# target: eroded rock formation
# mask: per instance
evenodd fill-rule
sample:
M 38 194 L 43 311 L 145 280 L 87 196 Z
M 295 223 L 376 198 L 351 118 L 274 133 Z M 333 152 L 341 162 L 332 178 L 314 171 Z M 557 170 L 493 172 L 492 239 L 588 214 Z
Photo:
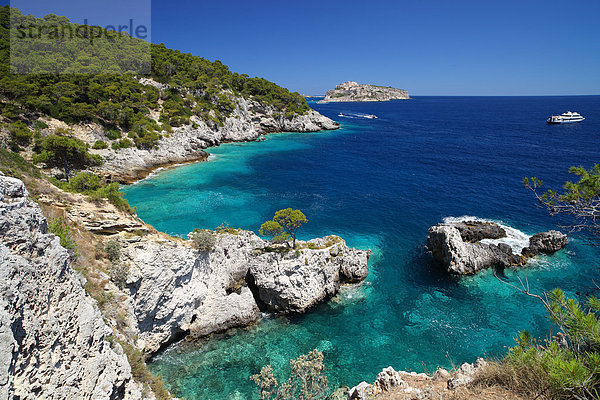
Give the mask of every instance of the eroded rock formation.
M 188 332 L 193 336 L 201 336 L 235 327 L 248 325 L 261 317 L 257 302 L 271 310 L 279 312 L 304 312 L 308 308 L 336 294 L 341 283 L 362 280 L 367 276 L 367 261 L 369 252 L 348 248 L 342 239 L 317 239 L 310 242 L 313 249 L 307 247 L 294 251 L 271 251 L 267 243 L 252 232 L 240 231 L 236 233 L 217 233 L 216 244 L 211 252 L 195 250 L 189 241 L 161 240 L 150 237 L 132 237 L 120 240 L 122 251 L 121 261 L 129 266 L 129 275 L 125 290 L 130 296 L 130 311 L 135 317 L 139 329 L 137 346 L 147 352 L 155 352 L 163 345 Z M 306 242 L 299 241 L 299 247 L 306 246 Z
M 532 236 L 529 240 L 529 246 L 523 249 L 521 254 L 514 254 L 512 248 L 506 243 L 483 243 L 483 239 L 498 239 L 505 236 L 505 230 L 495 223 L 482 221 L 470 221 L 466 222 L 454 222 L 438 224 L 429 229 L 428 246 L 435 260 L 441 264 L 450 274 L 469 275 L 490 267 L 507 267 L 517 265 L 523 265 L 529 258 L 541 253 L 552 253 L 564 247 L 568 243 L 567 236 L 557 231 L 542 232 Z
M 94 301 L 84 293 L 82 278 L 72 269 L 68 253 L 59 243 L 59 239 L 48 232 L 48 224 L 37 204 L 28 199 L 28 192 L 20 180 L 0 175 L 0 313 L 0 398 L 32 399 L 42 397 L 50 399 L 84 398 L 105 399 L 139 399 L 143 397 L 139 386 L 134 380 L 126 357 L 118 344 L 111 345 L 106 339 L 113 332 L 106 326 Z

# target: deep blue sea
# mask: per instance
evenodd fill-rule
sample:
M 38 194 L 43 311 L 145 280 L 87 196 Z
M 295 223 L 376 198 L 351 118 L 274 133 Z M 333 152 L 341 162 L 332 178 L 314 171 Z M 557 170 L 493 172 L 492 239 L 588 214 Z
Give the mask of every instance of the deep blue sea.
M 528 234 L 555 228 L 558 221 L 537 206 L 531 193 L 522 186 L 522 177 L 536 175 L 556 189 L 569 178 L 568 168 L 573 165 L 591 167 L 600 160 L 600 96 L 562 97 L 416 97 L 412 100 L 381 103 L 310 104 L 314 109 L 342 123 L 341 130 L 305 134 L 289 133 L 269 135 L 266 142 L 228 144 L 207 150 L 212 154 L 209 161 L 166 170 L 123 190 L 140 217 L 160 230 L 183 236 L 195 228 L 213 228 L 223 223 L 255 231 L 279 209 L 290 207 L 301 209 L 309 220 L 300 233 L 302 239 L 338 233 L 352 246 L 373 249 L 368 280 L 362 285 L 346 289 L 337 297 L 301 316 L 265 319 L 251 328 L 241 329 L 194 344 L 176 344 L 154 358 L 149 367 L 164 378 L 173 394 L 189 399 L 228 399 L 259 398 L 249 376 L 271 363 L 279 375 L 288 371 L 288 360 L 316 348 L 324 352 L 331 387 L 373 380 L 381 369 L 390 365 L 397 369 L 431 372 L 438 366 L 449 367 L 484 356 L 502 356 L 520 330 L 527 329 L 543 339 L 549 334 L 549 324 L 541 305 L 498 281 L 489 270 L 472 277 L 453 277 L 441 272 L 424 249 L 428 228 L 448 217 L 473 216 L 494 220 Z M 552 256 L 539 258 L 522 269 L 505 271 L 508 280 L 526 276 L 533 290 L 539 293 L 560 286 L 572 294 L 589 287 L 599 276 L 598 250 L 573 237 L 568 247 Z M 569 110 L 578 111 L 588 119 L 581 124 L 551 126 L 545 123 L 546 117 Z M 376 114 L 378 119 L 363 118 L 365 114 Z

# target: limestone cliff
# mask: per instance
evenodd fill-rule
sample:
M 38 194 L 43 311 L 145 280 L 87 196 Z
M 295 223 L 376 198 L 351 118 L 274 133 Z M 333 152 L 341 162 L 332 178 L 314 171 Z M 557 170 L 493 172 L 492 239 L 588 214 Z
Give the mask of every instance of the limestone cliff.
M 388 101 L 398 99 L 408 99 L 410 98 L 407 91 L 390 87 L 386 87 L 367 84 L 359 84 L 353 81 L 349 81 L 337 85 L 334 89 L 327 91 L 325 98 L 319 103 L 338 102 L 373 102 Z
M 345 274 L 359 276 L 358 280 L 364 279 L 368 272 L 366 268 L 369 252 L 348 248 L 342 240 L 317 239 L 310 241 L 312 249 L 307 247 L 305 242 L 299 242 L 300 251 L 270 251 L 269 244 L 252 232 L 242 230 L 232 233 L 216 233 L 216 243 L 212 251 L 199 251 L 188 241 L 162 238 L 153 234 L 143 237 L 122 235 L 118 239 L 121 246 L 121 261 L 129 271 L 124 292 L 127 296 L 130 315 L 136 322 L 137 347 L 149 353 L 155 352 L 164 345 L 188 333 L 196 337 L 250 324 L 261 318 L 260 308 L 282 312 L 301 312 L 337 293 L 342 283 L 351 280 L 345 278 Z
M 120 346 L 110 344 L 107 338 L 112 332 L 105 324 L 94 300 L 87 296 L 82 286 L 82 277 L 72 269 L 69 255 L 54 235 L 48 233 L 48 225 L 39 207 L 29 199 L 27 190 L 20 180 L 0 175 L 0 313 L 0 398 L 32 399 L 41 397 L 51 399 L 82 398 L 105 399 L 142 399 L 141 387 L 133 380 L 130 366 Z
M 202 150 L 223 143 L 253 141 L 265 134 L 279 132 L 313 132 L 338 129 L 339 125 L 330 119 L 311 109 L 305 115 L 296 114 L 290 117 L 276 111 L 274 107 L 253 100 L 240 97 L 236 101 L 236 108 L 222 125 L 204 121 L 195 116 L 191 117 L 191 124 L 175 128 L 172 133 L 165 133 L 154 148 L 148 149 L 140 149 L 133 147 L 115 150 L 111 148 L 103 149 L 91 149 L 90 152 L 102 155 L 103 165 L 96 168 L 96 172 L 110 179 L 126 183 L 130 183 L 144 177 L 156 168 L 175 164 L 203 160 L 208 154 Z M 48 134 L 57 128 L 70 129 L 76 137 L 91 145 L 100 140 L 110 143 L 106 130 L 96 123 L 92 123 L 70 126 L 59 120 L 43 119 L 50 128 L 42 131 L 42 134 Z M 147 79 L 144 84 L 155 84 Z

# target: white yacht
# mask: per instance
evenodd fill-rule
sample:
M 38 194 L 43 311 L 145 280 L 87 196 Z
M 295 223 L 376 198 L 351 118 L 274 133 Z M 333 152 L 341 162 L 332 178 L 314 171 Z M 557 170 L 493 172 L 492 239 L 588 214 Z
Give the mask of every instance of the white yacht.
M 371 119 L 376 119 L 379 118 L 375 115 L 367 115 L 363 117 Z
M 569 111 L 567 112 L 557 116 L 551 116 L 547 121 L 548 124 L 558 124 L 571 123 L 580 122 L 584 120 L 585 118 L 578 113 Z

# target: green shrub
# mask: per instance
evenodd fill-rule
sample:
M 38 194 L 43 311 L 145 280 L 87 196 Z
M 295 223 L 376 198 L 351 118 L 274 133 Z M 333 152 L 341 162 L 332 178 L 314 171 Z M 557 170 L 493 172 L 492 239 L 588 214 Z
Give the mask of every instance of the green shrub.
M 69 251 L 69 254 L 74 257 L 78 257 L 77 246 L 75 241 L 72 236 L 72 228 L 70 227 L 65 219 L 61 217 L 62 218 L 56 218 L 52 220 L 48 223 L 48 230 L 52 233 L 60 238 L 60 245 Z
M 104 249 L 107 256 L 111 263 L 118 263 L 120 259 L 121 251 L 121 247 L 120 243 L 116 240 L 115 239 L 111 239 L 106 244 Z
M 569 398 L 592 399 L 600 398 L 600 300 L 592 296 L 583 305 L 576 300 L 569 298 L 558 288 L 548 295 L 549 301 L 545 303 L 551 319 L 561 331 L 553 338 L 542 343 L 535 340 L 527 331 L 521 332 L 515 347 L 511 348 L 502 363 L 505 368 L 519 371 L 519 376 L 528 378 L 518 380 L 518 387 L 522 392 L 535 396 L 544 396 L 551 399 Z M 531 388 L 536 388 L 540 393 L 531 393 Z
M 33 122 L 32 127 L 37 130 L 40 130 L 48 128 L 48 125 L 44 122 L 40 120 L 37 120 Z
M 129 273 L 129 269 L 128 265 L 116 262 L 112 264 L 109 270 L 109 274 L 111 279 L 115 284 L 115 285 L 121 289 L 125 288 L 127 280 Z
M 124 138 L 119 140 L 112 143 L 111 147 L 115 150 L 133 147 L 133 143 L 130 139 L 126 138 Z
M 74 177 L 70 180 L 68 185 L 71 190 L 72 191 L 80 193 L 89 194 L 94 191 L 98 189 L 102 186 L 100 179 L 97 175 L 87 172 L 80 172 Z
M 102 140 L 98 140 L 93 144 L 92 148 L 95 149 L 104 149 L 108 148 L 108 144 Z
M 122 135 L 120 131 L 115 129 L 112 129 L 105 132 L 107 138 L 111 140 L 121 139 Z
M 196 248 L 201 251 L 211 251 L 214 247 L 216 240 L 214 233 L 210 231 L 206 230 L 197 230 L 199 229 L 193 231 L 190 235 L 191 240 L 194 242 Z
M 135 381 L 147 384 L 152 390 L 158 400 L 170 400 L 171 396 L 165 387 L 161 377 L 159 376 L 154 376 L 147 367 L 144 354 L 139 350 L 130 344 L 115 338 L 115 339 L 121 346 L 126 356 L 131 367 L 131 371 Z
M 117 182 L 113 182 L 101 187 L 90 194 L 93 199 L 106 199 L 118 209 L 121 211 L 132 212 L 132 210 L 127 200 L 123 198 L 124 194 L 123 192 L 119 191 L 119 185 Z
M 215 230 L 217 234 L 229 234 L 238 235 L 241 230 L 240 228 L 235 228 L 228 226 L 230 225 L 224 222 L 219 226 L 218 226 Z
M 21 121 L 11 123 L 8 127 L 8 131 L 10 135 L 11 141 L 10 145 L 13 151 L 19 151 L 21 146 L 26 146 L 30 143 L 33 136 L 33 132 L 29 129 L 25 123 Z
M 2 149 L 0 149 L 0 170 L 7 175 L 22 179 L 23 175 L 41 179 L 42 176 L 38 168 L 29 162 L 25 160 L 22 156 L 17 153 Z

